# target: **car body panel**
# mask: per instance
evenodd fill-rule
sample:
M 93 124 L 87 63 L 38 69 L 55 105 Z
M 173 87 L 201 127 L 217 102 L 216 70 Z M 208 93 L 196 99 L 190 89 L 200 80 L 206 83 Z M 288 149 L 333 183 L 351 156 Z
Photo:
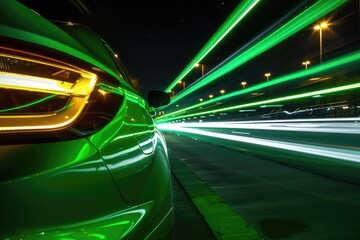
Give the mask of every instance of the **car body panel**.
M 96 41 L 86 41 L 86 35 L 91 34 L 89 31 L 84 31 L 81 37 L 82 33 L 71 31 L 77 26 L 70 24 L 61 28 L 57 26 L 40 15 L 16 1 L 10 0 L 1 0 L 0 17 L 0 31 L 2 36 L 19 39 L 23 41 L 41 45 L 41 46 L 71 55 L 89 63 L 118 78 L 119 76 L 114 67 L 114 64 L 106 58 L 103 51 L 93 51 L 100 47 L 95 45 Z M 73 36 L 69 34 L 71 32 L 75 34 Z M 69 33 L 66 32 L 67 28 L 69 32 Z
M 35 46 L 34 51 L 40 46 L 43 51 L 49 51 L 52 55 L 61 54 L 77 61 L 68 64 L 86 63 L 95 74 L 113 77 L 111 84 L 97 83 L 98 90 L 103 92 L 103 103 L 108 105 L 106 91 L 121 96 L 121 102 L 114 104 L 114 116 L 109 117 L 108 123 L 93 131 L 84 132 L 70 139 L 62 139 L 62 135 L 52 133 L 58 136 L 48 141 L 43 137 L 40 142 L 36 138 L 17 143 L 13 136 L 11 143 L 6 144 L 6 133 L 0 135 L 0 177 L 0 239 L 7 239 L 138 239 L 168 239 L 172 234 L 173 213 L 170 169 L 164 136 L 157 128 L 148 110 L 150 106 L 139 94 L 122 73 L 112 56 L 113 52 L 106 42 L 89 29 L 79 25 L 57 25 L 47 20 L 16 1 L 6 0 L 0 2 L 0 37 L 17 40 L 13 43 L 22 42 Z M 52 130 L 48 130 L 43 133 L 50 134 Z M 76 131 L 70 127 L 69 133 Z M 18 132 L 19 138 L 24 133 Z

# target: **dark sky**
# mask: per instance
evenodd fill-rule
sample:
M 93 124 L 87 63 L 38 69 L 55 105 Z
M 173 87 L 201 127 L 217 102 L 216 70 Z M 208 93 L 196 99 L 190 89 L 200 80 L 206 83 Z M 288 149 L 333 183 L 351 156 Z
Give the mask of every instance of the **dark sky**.
M 146 96 L 148 90 L 164 90 L 181 72 L 233 11 L 241 1 L 235 0 L 193 0 L 173 1 L 95 0 L 18 0 L 45 17 L 51 19 L 79 22 L 88 25 L 101 35 L 119 55 L 131 77 L 139 80 L 143 95 Z M 237 29 L 232 30 L 230 37 L 223 40 L 206 59 L 208 66 L 214 67 L 235 51 L 258 35 L 297 7 L 302 8 L 306 7 L 306 3 L 310 4 L 316 0 L 297 1 L 281 0 L 263 0 L 244 21 Z M 312 33 L 313 29 L 303 31 L 306 36 L 305 41 L 310 44 L 309 48 L 317 54 L 318 44 Z M 358 4 L 353 0 L 355 7 L 354 11 L 358 10 Z M 262 73 L 263 69 L 257 70 Z
M 45 17 L 52 19 L 79 22 L 88 25 L 100 34 L 119 54 L 131 77 L 138 79 L 145 93 L 148 89 L 163 90 L 178 76 L 183 69 L 214 33 L 239 3 L 235 0 L 218 0 L 150 1 L 137 1 L 125 0 L 119 1 L 99 0 L 18 0 L 35 10 Z

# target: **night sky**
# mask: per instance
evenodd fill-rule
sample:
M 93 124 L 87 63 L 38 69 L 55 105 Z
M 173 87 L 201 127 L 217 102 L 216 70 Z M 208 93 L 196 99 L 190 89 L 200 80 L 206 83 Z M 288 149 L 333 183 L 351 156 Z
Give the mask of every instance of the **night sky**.
M 189 1 L 129 1 L 89 0 L 21 0 L 22 3 L 35 10 L 45 17 L 51 19 L 79 22 L 88 25 L 101 35 L 119 55 L 132 78 L 138 79 L 145 94 L 149 89 L 162 90 L 168 86 L 201 48 L 240 2 L 232 0 L 215 0 L 209 1 L 205 0 Z
M 45 17 L 51 19 L 70 21 L 82 23 L 88 25 L 101 35 L 119 55 L 131 78 L 138 80 L 142 89 L 141 93 L 146 96 L 148 90 L 164 90 L 181 72 L 233 11 L 241 1 L 229 0 L 149 1 L 75 0 L 18 0 Z M 267 0 L 258 4 L 250 15 L 246 17 L 241 25 L 232 30 L 229 37 L 223 40 L 219 46 L 215 48 L 207 58 L 207 71 L 215 66 L 270 27 L 275 23 L 280 21 L 298 8 L 305 8 L 307 3 L 312 4 L 311 0 L 303 1 Z M 307 41 L 309 52 L 315 53 L 318 49 L 318 44 L 311 29 L 307 31 L 303 31 L 306 37 L 302 37 L 303 42 Z M 259 71 L 266 71 L 265 67 L 274 68 L 270 63 L 258 62 L 257 66 L 263 65 L 265 69 L 249 69 L 249 73 Z M 294 46 L 287 46 L 290 50 Z M 273 56 L 268 57 L 273 60 Z

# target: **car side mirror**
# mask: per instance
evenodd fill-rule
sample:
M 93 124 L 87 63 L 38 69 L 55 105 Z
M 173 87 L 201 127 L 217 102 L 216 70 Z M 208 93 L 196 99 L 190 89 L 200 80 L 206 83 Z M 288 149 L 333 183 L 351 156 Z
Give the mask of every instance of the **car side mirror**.
M 150 107 L 147 109 L 149 113 L 151 116 L 155 116 L 156 114 L 156 109 L 154 107 Z
M 162 91 L 149 91 L 148 96 L 148 102 L 150 106 L 155 108 L 166 105 L 170 103 L 170 94 L 166 92 Z

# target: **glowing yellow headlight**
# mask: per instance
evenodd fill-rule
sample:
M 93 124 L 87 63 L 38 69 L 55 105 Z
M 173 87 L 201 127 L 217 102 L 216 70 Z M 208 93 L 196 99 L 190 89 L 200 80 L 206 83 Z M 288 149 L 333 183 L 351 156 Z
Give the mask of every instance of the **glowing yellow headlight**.
M 97 75 L 84 70 L 54 63 L 46 60 L 42 61 L 21 57 L 14 55 L 0 53 L 0 131 L 35 130 L 47 130 L 65 127 L 72 123 L 80 114 L 87 103 L 88 99 L 94 88 L 97 80 Z

